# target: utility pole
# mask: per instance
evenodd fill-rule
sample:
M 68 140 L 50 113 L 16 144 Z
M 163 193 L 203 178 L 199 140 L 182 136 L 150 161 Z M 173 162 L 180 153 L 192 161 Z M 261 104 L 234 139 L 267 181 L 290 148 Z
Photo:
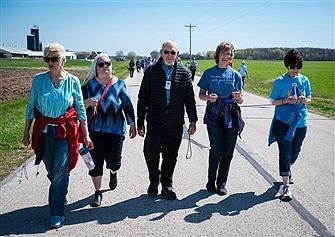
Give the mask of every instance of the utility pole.
M 185 25 L 185 27 L 189 27 L 190 42 L 190 62 L 192 60 L 191 45 L 191 31 L 192 27 L 197 27 L 194 25 L 188 24 L 190 25 Z

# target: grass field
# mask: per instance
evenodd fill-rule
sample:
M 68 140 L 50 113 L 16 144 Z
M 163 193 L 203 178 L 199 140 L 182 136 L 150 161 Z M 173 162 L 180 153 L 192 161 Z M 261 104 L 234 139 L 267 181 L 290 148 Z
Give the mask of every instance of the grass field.
M 29 157 L 33 154 L 31 148 L 24 148 L 21 142 L 24 125 L 24 115 L 27 98 L 24 98 L 0 103 L 0 141 L 0 180 L 2 180 L 25 161 Z M 335 118 L 335 61 L 330 62 L 305 62 L 301 73 L 308 77 L 311 83 L 312 91 L 312 102 L 309 106 L 311 109 L 331 118 Z M 274 79 L 280 75 L 286 72 L 284 67 L 282 61 L 264 61 L 248 60 L 247 63 L 249 75 L 246 81 L 245 90 L 266 97 L 268 97 Z M 1 68 L 25 68 L 29 69 L 36 68 L 46 71 L 45 63 L 41 60 L 16 60 L 0 59 Z M 114 74 L 121 78 L 126 78 L 128 74 L 127 68 L 129 62 L 121 61 L 117 62 L 113 60 L 113 68 Z M 88 70 L 89 66 L 92 62 L 79 60 L 68 60 L 65 66 L 66 69 Z M 205 69 L 215 65 L 214 60 L 200 60 L 197 75 L 200 76 Z M 234 60 L 234 68 L 237 70 L 242 60 Z
M 303 68 L 299 72 L 308 77 L 311 84 L 312 92 L 312 101 L 308 108 L 331 118 L 335 118 L 335 61 L 306 61 Z M 245 90 L 264 97 L 268 97 L 272 87 L 274 79 L 280 75 L 286 73 L 287 71 L 282 61 L 271 61 L 249 60 L 246 62 L 248 69 L 248 77 L 246 80 Z M 200 73 L 202 73 L 205 69 L 215 65 L 214 60 L 200 60 L 199 62 Z M 238 69 L 242 60 L 234 60 L 233 68 Z

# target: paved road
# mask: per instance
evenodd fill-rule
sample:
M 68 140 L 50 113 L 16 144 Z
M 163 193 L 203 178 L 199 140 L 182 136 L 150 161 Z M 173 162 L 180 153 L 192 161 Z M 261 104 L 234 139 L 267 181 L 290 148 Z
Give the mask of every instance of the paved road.
M 122 168 L 119 172 L 119 186 L 113 191 L 109 191 L 107 169 L 103 181 L 103 202 L 101 208 L 93 208 L 89 206 L 94 191 L 84 163 L 80 160 L 75 170 L 70 173 L 69 202 L 66 208 L 66 225 L 58 230 L 48 230 L 49 218 L 47 202 L 48 183 L 43 165 L 40 166 L 40 176 L 35 177 L 36 169 L 32 159 L 25 163 L 28 181 L 23 173 L 21 184 L 19 183 L 22 167 L 1 183 L 1 202 L 0 235 L 73 236 L 209 236 L 335 236 L 335 229 L 334 146 L 334 135 L 335 125 L 334 121 L 311 113 L 308 133 L 301 156 L 293 170 L 296 183 L 292 187 L 294 200 L 289 203 L 280 202 L 280 178 L 278 174 L 278 154 L 276 144 L 267 147 L 267 133 L 272 118 L 273 108 L 266 99 L 246 93 L 242 111 L 246 124 L 246 128 L 238 142 L 228 181 L 228 195 L 224 197 L 208 193 L 205 188 L 207 172 L 207 164 L 209 144 L 205 127 L 202 123 L 205 105 L 203 101 L 196 100 L 200 119 L 196 134 L 191 137 L 192 158 L 186 159 L 188 144 L 186 131 L 180 150 L 174 177 L 174 184 L 178 199 L 173 201 L 163 200 L 160 195 L 154 199 L 147 196 L 148 176 L 142 151 L 143 138 L 125 139 Z M 135 78 L 126 80 L 135 103 L 142 75 L 135 72 Z M 196 94 L 199 90 L 195 85 Z

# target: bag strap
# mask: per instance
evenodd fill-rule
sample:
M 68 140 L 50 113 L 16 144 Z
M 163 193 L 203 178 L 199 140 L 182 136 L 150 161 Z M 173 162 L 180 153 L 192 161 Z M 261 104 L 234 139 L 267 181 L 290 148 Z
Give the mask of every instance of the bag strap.
M 97 113 L 98 106 L 99 106 L 108 88 L 111 84 L 113 80 L 113 75 L 107 83 L 105 88 L 98 102 L 97 101 L 97 105 L 94 108 L 94 110 L 90 117 L 88 121 L 88 125 L 90 123 L 93 118 Z

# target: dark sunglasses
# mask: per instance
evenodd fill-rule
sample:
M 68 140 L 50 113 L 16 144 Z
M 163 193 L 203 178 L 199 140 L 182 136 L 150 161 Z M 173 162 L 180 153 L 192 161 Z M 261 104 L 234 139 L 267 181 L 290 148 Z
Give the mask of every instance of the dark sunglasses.
M 165 50 L 164 52 L 163 50 L 164 54 L 169 55 L 167 54 L 176 55 L 177 52 L 175 51 L 171 51 Z
M 303 66 L 302 63 L 299 63 L 295 64 L 290 64 L 289 67 L 291 69 L 296 69 L 294 68 L 301 69 L 302 69 Z
M 57 56 L 53 57 L 43 57 L 44 61 L 47 63 L 51 62 L 49 61 L 53 62 L 53 63 L 58 61 L 59 59 L 59 57 Z
M 101 62 L 97 63 L 97 66 L 101 68 L 103 68 L 105 66 L 110 66 L 111 64 L 111 62 L 110 61 L 106 62 L 108 61 L 104 62 Z

